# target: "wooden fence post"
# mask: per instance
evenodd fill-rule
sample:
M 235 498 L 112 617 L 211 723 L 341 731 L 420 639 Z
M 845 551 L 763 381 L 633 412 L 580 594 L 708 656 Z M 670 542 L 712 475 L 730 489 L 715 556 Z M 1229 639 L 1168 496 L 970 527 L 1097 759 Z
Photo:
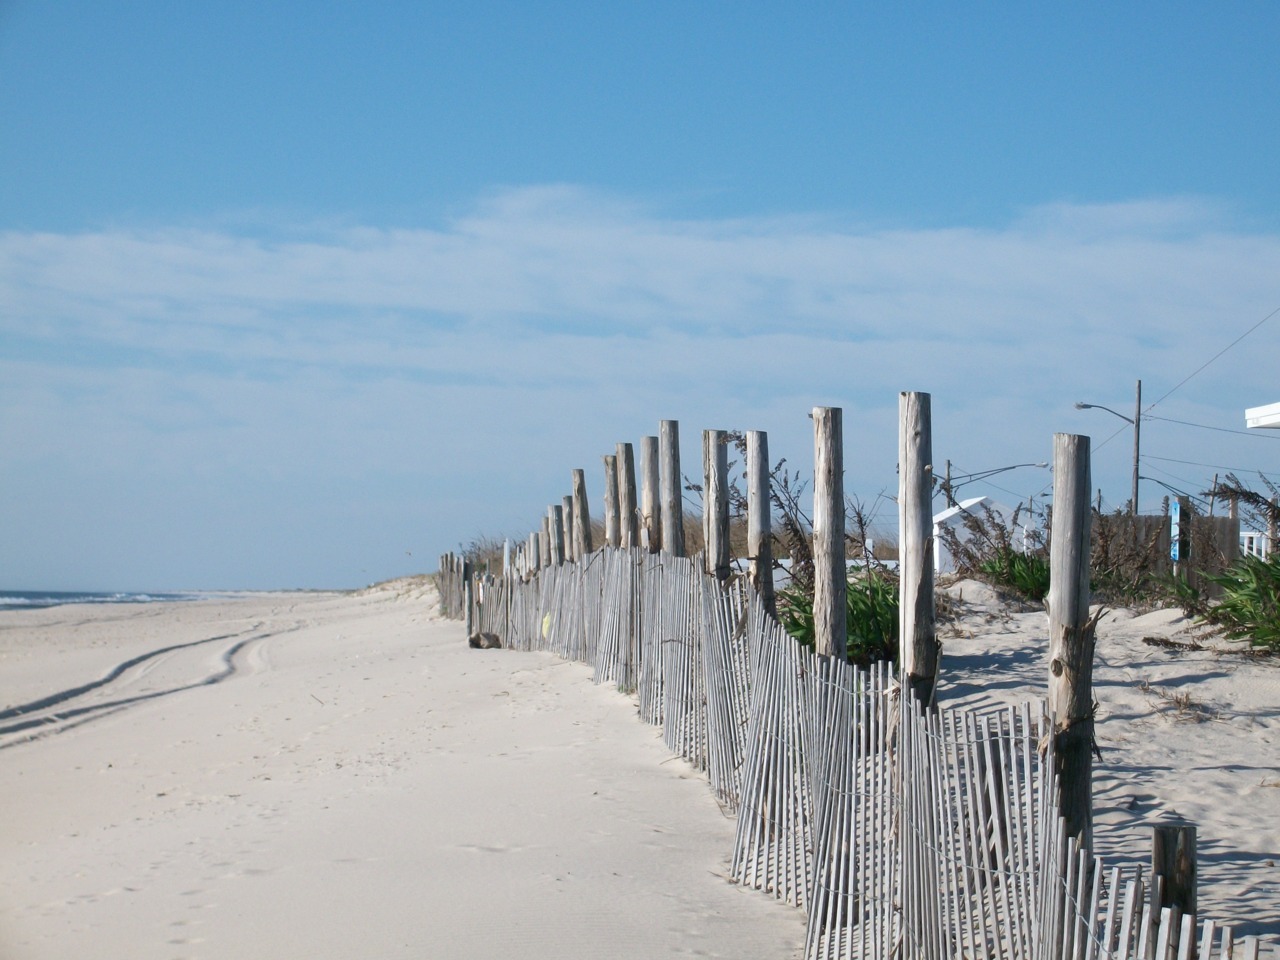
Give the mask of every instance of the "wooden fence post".
M 472 569 L 470 562 L 464 560 L 462 567 L 462 593 L 464 609 L 464 621 L 466 633 L 469 638 L 474 634 L 473 596 Z
M 659 438 L 655 436 L 644 436 L 641 441 L 641 543 L 651 553 L 658 553 L 662 548 L 662 527 L 660 501 L 659 460 Z
M 661 549 L 673 556 L 682 557 L 686 554 L 683 521 L 678 421 L 663 420 L 660 424 L 659 452 L 660 456 L 660 491 Z
M 572 562 L 577 559 L 574 555 L 575 536 L 574 531 L 575 514 L 573 497 L 566 494 L 562 499 L 563 550 L 564 562 Z
M 934 549 L 932 525 L 932 475 L 931 398 L 928 393 L 904 392 L 900 394 L 899 455 L 899 572 L 900 580 L 899 647 L 900 670 L 904 686 L 926 707 L 934 706 L 939 657 L 934 608 Z
M 847 647 L 847 571 L 845 559 L 845 520 L 843 481 L 842 410 L 834 407 L 814 407 L 812 414 L 815 438 L 815 467 L 813 529 L 815 650 L 818 655 L 845 659 Z
M 714 576 L 723 584 L 731 573 L 730 562 L 728 491 L 728 457 L 725 430 L 703 430 L 703 450 L 704 472 L 703 500 L 704 558 L 706 572 Z
M 540 567 L 544 569 L 553 565 L 549 515 L 541 518 L 541 526 L 538 536 L 540 559 Z
M 543 567 L 540 546 L 540 531 L 534 531 L 529 534 L 526 556 L 526 575 L 531 576 Z
M 581 562 L 592 552 L 593 548 L 591 525 L 584 470 L 575 468 L 572 473 L 573 482 L 574 534 L 574 560 Z
M 767 611 L 776 616 L 776 602 L 774 593 L 769 460 L 766 431 L 749 431 L 747 435 L 748 541 L 749 578 Z
M 636 495 L 637 491 L 633 447 L 631 443 L 619 442 L 616 447 L 617 480 L 619 491 L 620 541 L 621 548 L 628 549 L 639 545 L 639 530 Z
M 618 547 L 621 542 L 620 503 L 616 455 L 611 454 L 603 456 L 605 481 L 604 512 L 605 542 L 610 547 Z
M 1095 750 L 1092 682 L 1095 622 L 1089 616 L 1090 590 L 1090 440 L 1086 436 L 1056 434 L 1054 438 L 1054 490 L 1050 552 L 1051 576 L 1049 598 L 1049 657 L 1048 708 L 1053 725 L 1058 784 L 1059 812 L 1064 819 L 1068 836 L 1078 838 L 1083 847 L 1092 850 L 1092 757 Z
M 553 505 L 548 508 L 548 516 L 547 520 L 549 544 L 548 559 L 549 565 L 556 566 L 565 563 L 565 547 L 563 517 L 563 507 L 559 505 Z
M 1160 907 L 1178 907 L 1183 915 L 1196 915 L 1197 909 L 1197 828 L 1189 824 L 1169 824 L 1153 826 L 1152 869 L 1152 879 L 1163 876 L 1164 884 Z

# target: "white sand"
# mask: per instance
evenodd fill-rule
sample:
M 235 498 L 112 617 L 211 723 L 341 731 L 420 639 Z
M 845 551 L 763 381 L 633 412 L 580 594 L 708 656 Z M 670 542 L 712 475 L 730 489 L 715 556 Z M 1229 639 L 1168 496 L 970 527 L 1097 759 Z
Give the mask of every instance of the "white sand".
M 1243 644 L 1210 639 L 1173 609 L 1136 616 L 1128 610 L 1111 610 L 1099 622 L 1093 693 L 1098 706 L 1096 736 L 1103 758 L 1095 763 L 1095 849 L 1105 857 L 1150 865 L 1152 824 L 1184 820 L 1197 825 L 1201 916 L 1238 923 L 1241 934 L 1259 934 L 1280 943 L 1280 699 L 1280 658 L 1256 659 L 1241 655 Z M 1048 622 L 1044 611 L 1016 612 L 997 602 L 989 587 L 969 581 L 950 586 L 949 593 L 963 598 L 964 617 L 943 630 L 941 701 L 947 705 L 996 701 L 1018 703 L 1046 695 Z M 1142 642 L 1147 637 L 1211 646 L 1204 650 L 1171 649 Z
M 429 592 L 402 585 L 365 595 L 291 594 L 133 607 L 82 606 L 0 613 L 0 690 L 7 705 L 23 704 L 99 679 L 123 661 L 164 647 L 222 637 L 141 661 L 110 682 L 38 713 L 62 722 L 18 731 L 19 717 L 0 718 L 0 890 L 0 958 L 584 957 L 795 957 L 803 942 L 803 914 L 725 880 L 733 830 L 700 777 L 668 755 L 656 731 L 637 721 L 632 700 L 590 683 L 588 669 L 540 654 L 468 650 L 460 624 L 439 620 Z M 1103 620 L 1097 650 L 1099 851 L 1146 861 L 1152 822 L 1183 816 L 1199 825 L 1202 913 L 1280 940 L 1280 664 L 1221 653 L 1172 650 L 1142 643 L 1147 635 L 1190 641 L 1187 622 L 1168 610 L 1136 618 L 1122 610 Z M 1042 612 L 1012 613 L 979 584 L 960 584 L 966 616 L 944 632 L 944 703 L 1018 701 L 1043 695 L 1047 620 Z
M 794 957 L 803 943 L 803 914 L 725 880 L 733 830 L 699 777 L 667 753 L 657 732 L 636 720 L 633 701 L 590 682 L 588 669 L 541 654 L 469 650 L 460 624 L 439 620 L 429 593 L 403 589 L 362 595 L 294 594 L 128 607 L 81 606 L 0 613 L 0 692 L 9 707 L 98 680 L 120 662 L 162 647 L 224 637 L 145 660 L 107 684 L 58 704 L 64 722 L 17 731 L 18 717 L 0 719 L 0 759 L 0 958 L 82 958 L 664 957 Z M 224 673 L 220 683 L 189 686 Z

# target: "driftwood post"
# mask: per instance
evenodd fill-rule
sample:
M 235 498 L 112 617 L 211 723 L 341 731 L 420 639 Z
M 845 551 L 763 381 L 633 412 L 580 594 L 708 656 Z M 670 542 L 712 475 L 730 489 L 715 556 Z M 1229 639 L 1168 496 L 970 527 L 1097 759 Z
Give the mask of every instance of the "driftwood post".
M 631 443 L 619 442 L 616 447 L 617 482 L 619 490 L 620 542 L 621 548 L 628 549 L 640 544 L 636 494 L 637 490 L 633 447 Z
M 1160 907 L 1178 907 L 1184 916 L 1197 914 L 1197 828 L 1192 824 L 1169 824 L 1153 826 L 1152 871 L 1153 883 L 1156 877 L 1164 877 L 1164 884 Z
M 548 507 L 547 525 L 549 545 L 548 556 L 548 565 L 557 566 L 565 563 L 565 547 L 563 517 L 563 507 L 558 505 Z
M 655 436 L 644 436 L 641 441 L 641 544 L 651 553 L 658 553 L 662 549 L 659 468 L 659 438 Z
M 705 552 L 704 560 L 706 572 L 714 576 L 722 583 L 728 579 L 730 572 L 728 485 L 728 457 L 725 430 L 703 430 L 704 485 L 703 490 L 703 520 Z
M 573 485 L 572 501 L 574 512 L 574 560 L 581 562 L 593 551 L 592 535 L 584 469 L 574 469 L 572 473 Z
M 748 541 L 749 578 L 768 612 L 776 615 L 776 605 L 774 592 L 769 464 L 767 433 L 763 431 L 749 431 L 747 435 Z
M 574 525 L 575 515 L 573 498 L 570 494 L 562 497 L 562 513 L 564 562 L 572 562 L 577 559 L 574 554 L 574 546 L 575 542 Z
M 899 460 L 899 498 L 900 604 L 899 615 L 900 663 L 904 686 L 926 707 L 934 704 L 939 655 L 934 610 L 934 546 L 932 534 L 932 477 L 931 398 L 928 393 L 904 392 L 900 395 Z
M 1059 808 L 1068 836 L 1078 838 L 1084 848 L 1092 850 L 1092 757 L 1095 750 L 1092 682 L 1095 622 L 1089 616 L 1090 590 L 1089 563 L 1091 514 L 1089 496 L 1091 478 L 1090 441 L 1086 436 L 1056 434 L 1054 438 L 1054 506 L 1051 525 L 1049 614 L 1050 618 L 1048 706 L 1054 733 Z
M 812 412 L 815 440 L 815 467 L 813 529 L 815 650 L 818 655 L 845 659 L 847 645 L 847 576 L 845 560 L 845 522 L 843 480 L 842 410 L 834 407 L 815 407 Z
M 609 547 L 619 547 L 621 542 L 620 507 L 620 497 L 618 484 L 617 461 L 616 454 L 603 456 L 605 482 L 604 511 L 605 541 Z
M 534 531 L 529 534 L 526 552 L 526 560 L 525 569 L 526 575 L 531 575 L 537 572 L 543 565 L 540 547 L 540 531 Z
M 538 533 L 538 538 L 540 558 L 540 567 L 545 568 L 549 567 L 553 564 L 551 544 L 550 525 L 549 516 L 541 518 L 541 527 Z
M 665 419 L 660 425 L 659 449 L 660 477 L 661 549 L 673 556 L 682 557 L 686 554 L 683 522 L 678 421 Z

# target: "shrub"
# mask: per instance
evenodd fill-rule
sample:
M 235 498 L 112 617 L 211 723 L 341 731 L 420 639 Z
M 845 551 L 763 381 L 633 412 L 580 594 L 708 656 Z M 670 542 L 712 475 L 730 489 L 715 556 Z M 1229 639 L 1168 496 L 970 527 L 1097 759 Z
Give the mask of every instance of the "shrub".
M 1047 558 L 1040 554 L 1025 554 L 1007 545 L 997 545 L 991 555 L 983 558 L 978 565 L 979 577 L 993 586 L 1006 590 L 1027 601 L 1040 602 L 1048 595 L 1050 582 L 1050 566 Z
M 881 660 L 896 661 L 898 654 L 899 583 L 895 575 L 878 569 L 869 569 L 848 580 L 846 593 L 847 611 L 847 659 L 851 663 L 864 667 Z M 778 597 L 779 619 L 786 632 L 804 646 L 812 648 L 815 642 L 815 627 L 812 594 L 797 585 L 781 591 Z
M 959 575 L 977 579 L 1026 601 L 1040 602 L 1047 596 L 1049 588 L 1049 563 L 1041 530 L 1025 527 L 1019 530 L 1023 510 L 1022 505 L 1015 509 L 1007 525 L 1003 518 L 984 504 L 979 511 L 967 511 L 960 516 L 967 535 L 963 540 L 951 528 L 943 527 L 940 536 L 953 558 Z M 1021 549 L 1014 544 L 1017 531 L 1028 549 Z
M 1220 627 L 1232 639 L 1251 639 L 1255 644 L 1280 652 L 1280 553 L 1274 553 L 1266 560 L 1246 555 L 1223 574 L 1209 575 L 1208 579 L 1220 586 L 1223 592 L 1222 601 L 1212 607 L 1201 618 Z

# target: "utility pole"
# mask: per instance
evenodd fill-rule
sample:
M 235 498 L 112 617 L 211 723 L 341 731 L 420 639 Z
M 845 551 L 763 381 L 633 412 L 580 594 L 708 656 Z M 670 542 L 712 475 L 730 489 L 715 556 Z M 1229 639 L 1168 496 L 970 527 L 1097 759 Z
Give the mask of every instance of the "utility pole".
M 1140 428 L 1142 399 L 1142 382 L 1139 378 L 1136 387 L 1136 395 L 1135 412 L 1133 420 L 1134 432 L 1134 452 L 1133 457 L 1131 515 L 1135 517 L 1138 515 L 1139 479 L 1140 445 Z

